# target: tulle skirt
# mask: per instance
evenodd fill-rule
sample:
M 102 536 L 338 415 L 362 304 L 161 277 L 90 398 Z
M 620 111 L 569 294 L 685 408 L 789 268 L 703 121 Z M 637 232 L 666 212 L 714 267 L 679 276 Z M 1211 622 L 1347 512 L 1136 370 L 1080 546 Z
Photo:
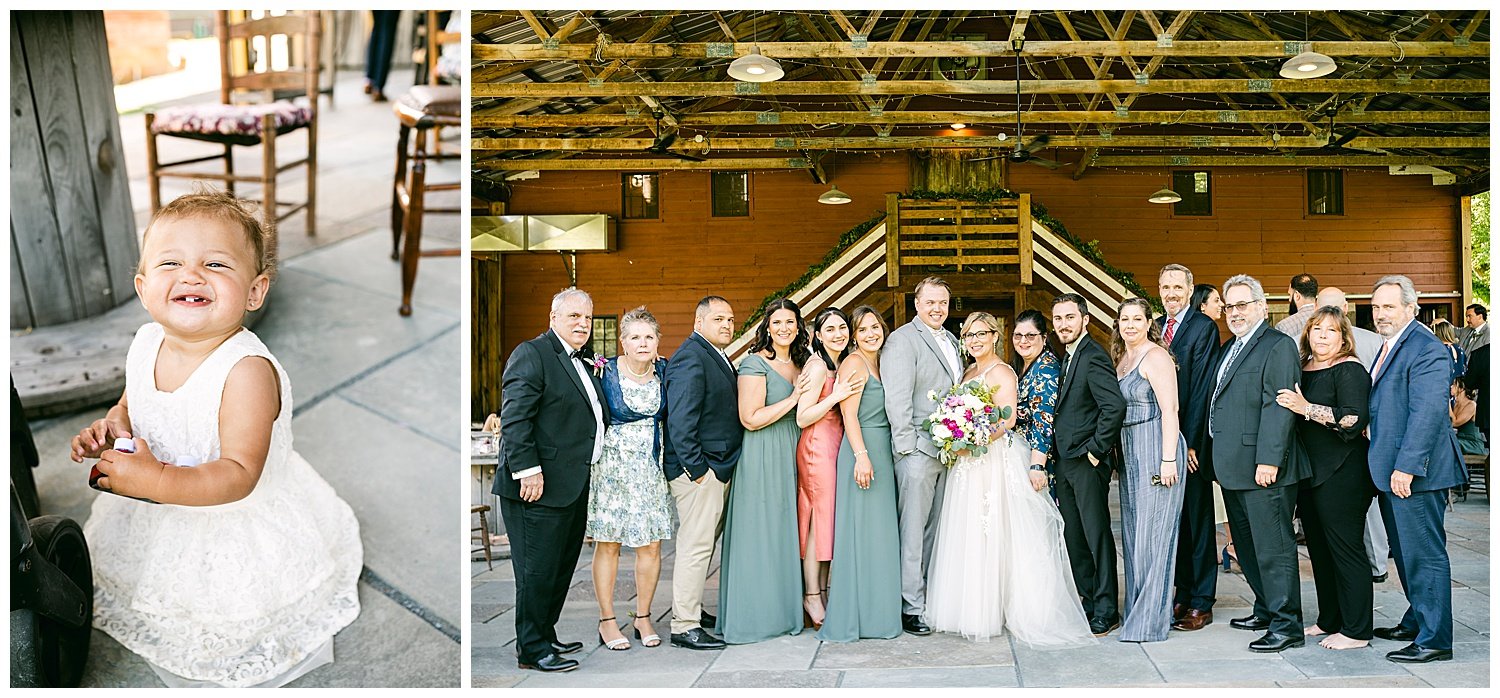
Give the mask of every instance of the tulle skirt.
M 1064 542 L 1062 518 L 1048 492 L 1033 490 L 1027 472 L 1031 447 L 1022 436 L 1006 432 L 982 456 L 959 459 L 948 475 L 927 587 L 927 622 L 939 631 L 956 633 L 974 641 L 986 641 L 1009 630 L 1019 641 L 1036 648 L 1049 649 L 1087 645 L 1095 642 L 1076 591 Z

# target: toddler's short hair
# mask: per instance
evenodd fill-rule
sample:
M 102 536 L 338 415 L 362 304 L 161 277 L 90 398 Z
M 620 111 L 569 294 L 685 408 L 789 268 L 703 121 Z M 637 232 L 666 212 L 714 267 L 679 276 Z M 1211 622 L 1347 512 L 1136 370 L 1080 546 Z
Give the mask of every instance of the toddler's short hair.
M 196 217 L 207 217 L 223 221 L 243 231 L 255 255 L 257 274 L 265 274 L 274 281 L 276 270 L 276 246 L 275 233 L 261 223 L 255 212 L 255 203 L 240 199 L 228 192 L 200 186 L 192 193 L 181 196 L 167 204 L 154 214 L 142 238 L 142 246 L 152 230 L 160 221 Z M 138 274 L 144 271 L 139 265 L 145 263 L 143 258 L 138 265 Z

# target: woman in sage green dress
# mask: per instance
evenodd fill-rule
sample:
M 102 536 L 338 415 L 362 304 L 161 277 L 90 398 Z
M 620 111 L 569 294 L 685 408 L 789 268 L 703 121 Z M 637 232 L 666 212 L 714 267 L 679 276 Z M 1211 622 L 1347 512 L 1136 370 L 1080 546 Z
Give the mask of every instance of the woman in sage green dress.
M 807 385 L 798 377 L 811 352 L 799 309 L 791 300 L 779 299 L 771 303 L 739 368 L 738 391 L 740 420 L 746 428 L 741 454 L 730 485 L 722 542 L 718 630 L 726 643 L 745 644 L 799 632 L 803 629 L 802 575 L 798 544 L 796 450 L 801 431 L 794 420 L 798 397 Z
M 856 349 L 840 366 L 838 379 L 853 383 L 863 381 L 863 390 L 840 403 L 846 430 L 838 455 L 835 512 L 829 598 L 825 620 L 817 638 L 824 641 L 851 642 L 863 638 L 894 638 L 902 633 L 899 543 L 897 524 L 897 506 L 890 426 L 884 407 L 884 389 L 880 379 L 879 354 L 887 330 L 879 313 L 869 306 L 861 306 L 853 312 Z

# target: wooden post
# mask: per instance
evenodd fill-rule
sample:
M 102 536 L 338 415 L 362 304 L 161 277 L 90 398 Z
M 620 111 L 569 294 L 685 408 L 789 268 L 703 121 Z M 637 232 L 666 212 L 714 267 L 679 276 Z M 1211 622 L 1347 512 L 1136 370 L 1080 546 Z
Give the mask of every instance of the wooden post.
M 1020 197 L 1017 213 L 1018 227 L 1018 251 L 1020 259 L 1020 281 L 1023 286 L 1030 286 L 1033 282 L 1032 218 L 1031 209 L 1031 197 L 1029 193 L 1022 193 Z
M 1473 303 L 1473 252 L 1471 196 L 1461 196 L 1459 202 L 1460 261 L 1459 259 L 1461 297 L 1462 301 L 1458 311 L 1461 315 L 1464 308 Z
M 886 230 L 886 249 L 887 287 L 897 287 L 900 283 L 900 262 L 899 247 L 900 243 L 899 226 L 899 193 L 888 193 L 886 197 L 887 207 L 887 216 L 885 220 Z

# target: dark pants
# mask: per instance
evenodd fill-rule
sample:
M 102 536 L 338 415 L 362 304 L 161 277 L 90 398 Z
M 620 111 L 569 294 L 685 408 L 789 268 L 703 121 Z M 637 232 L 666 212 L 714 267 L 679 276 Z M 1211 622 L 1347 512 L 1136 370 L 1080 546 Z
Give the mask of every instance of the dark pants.
M 1374 493 L 1364 459 L 1344 465 L 1318 486 L 1301 488 L 1298 497 L 1298 505 L 1313 573 L 1319 611 L 1316 623 L 1326 633 L 1340 633 L 1352 639 L 1370 640 L 1373 632 L 1373 584 L 1364 545 L 1365 518 Z
M 1060 511 L 1065 523 L 1064 535 L 1074 578 L 1086 616 L 1091 619 L 1118 619 L 1118 590 L 1115 545 L 1110 525 L 1110 514 L 1107 500 L 1110 472 L 1107 460 L 1094 468 L 1086 458 L 1081 460 L 1064 460 L 1057 471 L 1056 488 Z
M 1413 492 L 1410 497 L 1402 499 L 1388 492 L 1381 492 L 1379 500 L 1398 574 L 1410 606 L 1399 623 L 1402 628 L 1417 631 L 1416 644 L 1427 649 L 1451 649 L 1453 633 L 1451 570 L 1446 545 L 1444 518 L 1447 494 L 1445 490 Z
M 1182 481 L 1185 491 L 1176 556 L 1175 589 L 1174 603 L 1183 604 L 1194 610 L 1210 611 L 1215 603 L 1218 559 L 1217 553 L 1212 482 L 1211 478 L 1201 472 L 1188 472 Z
M 383 91 L 389 75 L 395 44 L 396 36 L 401 10 L 372 10 L 374 22 L 367 48 L 366 77 L 374 91 Z
M 1246 490 L 1223 489 L 1223 495 L 1238 558 L 1245 577 L 1255 596 L 1254 616 L 1269 621 L 1269 631 L 1281 634 L 1301 636 L 1303 632 L 1301 613 L 1298 556 L 1292 525 L 1298 486 L 1294 485 Z
M 574 502 L 563 507 L 552 507 L 500 497 L 500 509 L 510 541 L 516 592 L 516 633 L 519 661 L 533 663 L 552 652 L 550 644 L 558 641 L 555 630 L 581 551 L 587 517 L 587 493 L 586 489 Z

